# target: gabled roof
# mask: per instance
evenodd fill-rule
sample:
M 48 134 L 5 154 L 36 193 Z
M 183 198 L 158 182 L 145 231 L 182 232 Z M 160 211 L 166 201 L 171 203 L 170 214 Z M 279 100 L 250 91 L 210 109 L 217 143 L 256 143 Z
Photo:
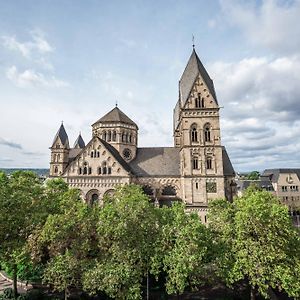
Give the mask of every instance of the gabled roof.
M 202 77 L 210 92 L 212 96 L 215 100 L 217 103 L 217 99 L 215 91 L 213 82 L 202 63 L 199 58 L 195 50 L 194 48 L 193 51 L 190 57 L 186 67 L 183 73 L 179 82 L 180 98 L 183 107 L 190 94 L 192 88 L 195 82 L 195 81 L 199 75 Z
M 63 145 L 64 146 L 68 148 L 69 146 L 69 144 L 68 137 L 63 124 L 62 123 L 58 131 L 55 136 L 54 140 L 53 141 L 52 147 L 54 147 L 57 140 L 58 137 Z
M 223 171 L 225 176 L 235 176 L 235 172 L 232 165 L 229 157 L 225 147 L 223 146 L 222 145 L 222 150 L 223 166 Z
M 116 107 L 109 112 L 93 124 L 94 125 L 97 123 L 123 123 L 135 126 L 138 128 L 137 124 L 133 121 L 124 113 L 116 106 Z
M 77 139 L 74 144 L 74 147 L 72 148 L 83 148 L 85 147 L 85 143 L 81 135 L 80 133 Z
M 171 147 L 151 147 L 147 148 L 138 148 L 136 158 L 129 163 L 132 170 L 133 170 L 134 174 L 141 177 L 146 176 L 180 176 L 180 154 L 179 156 L 180 149 Z

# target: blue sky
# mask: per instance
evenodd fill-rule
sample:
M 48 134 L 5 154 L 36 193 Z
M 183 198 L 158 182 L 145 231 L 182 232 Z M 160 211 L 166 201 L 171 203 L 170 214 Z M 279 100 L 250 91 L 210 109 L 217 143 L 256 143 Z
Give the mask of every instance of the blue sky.
M 215 1 L 55 1 L 0 1 L 0 101 L 1 107 L 0 130 L 0 167 L 48 167 L 49 147 L 62 119 L 72 145 L 80 130 L 86 142 L 91 138 L 91 124 L 111 109 L 117 100 L 120 108 L 140 126 L 139 146 L 172 146 L 172 112 L 178 96 L 178 82 L 192 50 L 192 35 L 194 35 L 197 52 L 214 81 L 219 103 L 223 107 L 221 111 L 222 142 L 226 147 L 236 170 L 240 171 L 278 167 L 300 167 L 299 115 L 300 111 L 300 25 L 300 1 L 254 1 L 225 0 Z

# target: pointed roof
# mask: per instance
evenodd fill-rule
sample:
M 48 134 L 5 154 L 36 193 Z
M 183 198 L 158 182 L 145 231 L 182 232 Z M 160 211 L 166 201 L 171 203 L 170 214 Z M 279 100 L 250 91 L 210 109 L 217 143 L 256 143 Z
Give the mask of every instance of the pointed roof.
M 74 144 L 74 147 L 72 148 L 83 148 L 85 147 L 85 143 L 81 135 L 80 133 L 77 139 Z
M 58 131 L 55 136 L 52 146 L 53 148 L 55 143 L 57 139 L 58 138 L 59 138 L 61 142 L 64 146 L 69 147 L 69 143 L 68 136 L 64 127 L 63 123 L 62 123 Z
M 200 75 L 203 79 L 209 90 L 212 96 L 215 100 L 217 103 L 217 100 L 213 82 L 202 63 L 199 58 L 194 48 L 193 50 L 186 67 L 183 73 L 179 82 L 179 87 L 180 97 L 182 104 L 183 105 L 184 105 L 190 94 L 192 88 L 198 75 Z
M 127 124 L 136 126 L 138 129 L 138 127 L 134 121 L 133 121 L 124 113 L 116 106 L 115 108 L 114 108 L 109 112 L 101 118 L 96 122 L 93 125 L 100 122 L 103 123 L 109 123 L 113 122 L 118 123 L 125 123 Z

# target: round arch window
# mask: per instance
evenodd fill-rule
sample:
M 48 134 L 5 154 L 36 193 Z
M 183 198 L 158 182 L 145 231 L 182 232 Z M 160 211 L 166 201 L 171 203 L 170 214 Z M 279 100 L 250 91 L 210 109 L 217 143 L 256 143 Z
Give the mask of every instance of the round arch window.
M 99 195 L 95 193 L 93 194 L 92 194 L 90 202 L 92 206 L 93 205 L 94 205 L 98 203 L 99 199 Z

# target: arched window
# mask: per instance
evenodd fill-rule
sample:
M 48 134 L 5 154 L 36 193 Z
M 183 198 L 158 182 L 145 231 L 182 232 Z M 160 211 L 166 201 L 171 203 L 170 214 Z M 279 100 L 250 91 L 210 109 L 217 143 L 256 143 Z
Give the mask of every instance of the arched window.
M 201 98 L 201 107 L 204 108 L 205 107 L 204 102 L 204 98 Z
M 90 175 L 92 172 L 92 170 L 90 166 L 88 169 L 88 174 Z
M 98 150 L 97 152 L 97 156 L 99 159 L 100 155 L 100 152 Z
M 107 174 L 107 170 L 106 163 L 105 160 L 102 164 L 102 173 L 103 175 Z
M 56 165 L 54 168 L 54 173 L 58 173 L 58 167 Z
M 142 187 L 144 193 L 149 196 L 153 196 L 154 195 L 154 191 L 152 187 L 148 185 L 146 185 Z
M 60 144 L 56 144 L 56 147 L 57 149 L 60 148 Z
M 83 174 L 82 173 L 82 169 L 83 168 L 79 167 L 79 175 Z
M 99 197 L 98 194 L 94 193 L 95 194 L 92 194 L 90 202 L 91 205 L 95 205 L 98 204 Z
M 87 167 L 84 167 L 83 170 L 83 175 L 86 175 L 88 171 Z
M 57 157 L 57 161 L 61 160 L 60 159 L 60 154 L 58 154 Z
M 93 159 L 94 155 L 94 151 L 91 151 L 91 156 Z
M 194 142 L 198 142 L 198 135 L 197 128 L 196 124 L 195 124 L 191 126 L 191 141 Z
M 162 191 L 162 195 L 167 196 L 176 196 L 176 191 L 175 187 L 174 187 L 170 185 L 166 186 L 165 186 Z
M 196 98 L 195 99 L 195 106 L 196 108 L 200 108 L 201 106 L 201 93 L 198 93 L 198 97 Z
M 102 134 L 103 141 L 104 139 L 106 142 L 107 135 L 105 130 Z
M 129 134 L 129 143 L 132 143 L 132 136 L 133 135 Z
M 122 142 L 125 142 L 125 134 L 126 133 L 122 132 Z
M 101 175 L 101 167 L 98 167 L 98 175 Z
M 116 141 L 116 131 L 113 131 L 112 138 L 113 141 Z
M 208 169 L 212 169 L 212 160 L 209 156 L 206 160 L 206 168 Z
M 111 167 L 109 167 L 107 168 L 108 174 L 111 174 Z
M 108 131 L 107 140 L 109 143 L 111 140 L 111 131 Z
M 206 142 L 212 141 L 211 140 L 211 127 L 209 123 L 205 125 L 204 128 L 204 138 Z
M 193 169 L 199 169 L 198 162 L 198 157 L 193 157 L 192 161 L 192 165 Z
M 125 142 L 128 143 L 128 133 L 125 133 Z

